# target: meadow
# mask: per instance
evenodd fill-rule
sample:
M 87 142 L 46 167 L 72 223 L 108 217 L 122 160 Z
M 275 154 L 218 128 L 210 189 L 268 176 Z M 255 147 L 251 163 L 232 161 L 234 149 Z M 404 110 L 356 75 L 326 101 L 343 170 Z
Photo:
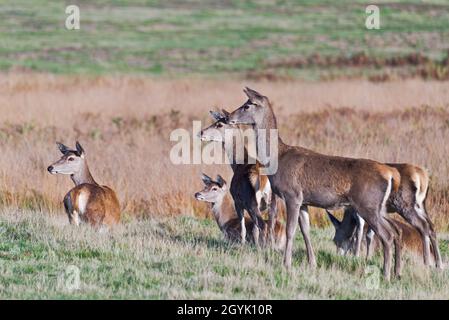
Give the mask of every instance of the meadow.
M 17 299 L 281 299 L 449 299 L 448 269 L 437 271 L 424 268 L 417 257 L 408 255 L 404 259 L 405 267 L 403 277 L 388 284 L 381 281 L 381 260 L 380 256 L 366 263 L 360 258 L 337 256 L 330 240 L 332 233 L 330 229 L 313 229 L 311 234 L 314 242 L 318 266 L 315 270 L 311 270 L 305 261 L 305 251 L 300 236 L 297 240 L 292 271 L 289 273 L 282 267 L 282 254 L 267 249 L 258 251 L 252 246 L 233 246 L 226 242 L 212 220 L 181 216 L 176 219 L 164 217 L 135 220 L 124 224 L 110 233 L 98 233 L 89 227 L 73 228 L 67 224 L 66 217 L 50 215 L 46 212 L 37 211 L 1 209 L 0 214 L 0 298 Z M 446 237 L 441 243 L 443 257 L 447 262 L 449 241 Z
M 333 230 L 322 210 L 311 210 L 313 243 L 318 253 L 318 270 L 308 270 L 301 235 L 296 240 L 293 274 L 286 273 L 281 266 L 282 254 L 268 250 L 257 251 L 254 247 L 233 247 L 225 242 L 210 214 L 209 206 L 194 199 L 193 194 L 202 188 L 201 171 L 211 175 L 220 173 L 229 181 L 232 173 L 227 165 L 173 165 L 168 154 L 175 143 L 169 140 L 170 132 L 178 127 L 192 130 L 192 120 L 201 120 L 204 125 L 210 124 L 208 110 L 222 107 L 233 109 L 245 100 L 241 88 L 247 84 L 265 93 L 272 99 L 280 124 L 280 135 L 289 143 L 309 147 L 324 153 L 376 159 L 382 161 L 411 162 L 428 168 L 432 180 L 426 206 L 439 232 L 444 261 L 448 254 L 448 176 L 447 146 L 439 141 L 447 141 L 449 133 L 448 91 L 445 83 L 416 80 L 382 83 L 363 81 L 310 82 L 224 81 L 199 79 L 155 80 L 137 76 L 95 77 L 40 75 L 7 75 L 1 79 L 0 124 L 0 205 L 0 253 L 3 270 L 0 293 L 5 298 L 335 298 L 448 298 L 447 269 L 438 272 L 424 269 L 416 257 L 405 258 L 404 278 L 389 285 L 380 281 L 378 289 L 372 290 L 369 270 L 380 267 L 380 256 L 367 263 L 360 259 L 337 256 L 332 241 Z M 123 226 L 104 236 L 87 227 L 79 229 L 70 227 L 61 200 L 73 184 L 67 176 L 51 176 L 45 168 L 60 156 L 54 141 L 73 145 L 76 138 L 83 143 L 90 168 L 96 180 L 117 190 L 123 209 Z M 69 292 L 58 284 L 58 278 L 68 265 L 79 268 L 83 288 Z
M 449 4 L 444 0 L 420 1 L 416 0 L 376 1 L 382 10 L 380 30 L 366 30 L 365 25 L 365 8 L 372 2 L 364 0 L 317 1 L 305 0 L 224 1 L 176 0 L 76 0 L 69 2 L 80 7 L 80 30 L 67 31 L 64 26 L 66 2 L 47 0 L 7 0 L 0 3 L 0 70 L 24 70 L 65 74 L 126 74 L 133 73 L 157 76 L 177 77 L 194 74 L 203 76 L 244 75 L 254 78 L 301 78 L 310 79 L 369 76 L 375 78 L 400 78 L 413 75 L 448 78 L 448 72 L 441 63 L 447 55 L 447 40 L 449 36 Z M 379 66 L 394 67 L 389 72 Z
M 382 10 L 381 29 L 368 31 L 364 27 L 366 0 L 326 1 L 186 1 L 128 0 L 70 1 L 81 6 L 81 30 L 69 31 L 64 28 L 66 2 L 48 0 L 0 2 L 0 299 L 90 298 L 201 299 L 424 299 L 449 298 L 448 270 L 425 270 L 418 257 L 406 254 L 402 279 L 386 283 L 381 280 L 381 255 L 367 262 L 362 259 L 337 256 L 332 242 L 333 230 L 323 210 L 311 208 L 312 239 L 317 255 L 318 269 L 308 269 L 302 237 L 297 235 L 292 273 L 283 270 L 281 253 L 226 243 L 213 219 L 208 205 L 193 198 L 194 193 L 202 188 L 201 173 L 220 174 L 230 182 L 232 172 L 227 165 L 174 165 L 169 158 L 171 148 L 170 133 L 179 128 L 193 131 L 193 120 L 210 125 L 209 110 L 233 110 L 245 102 L 244 85 L 260 91 L 272 100 L 282 140 L 327 154 L 374 159 L 383 162 L 408 162 L 427 168 L 431 179 L 426 206 L 438 232 L 444 263 L 449 257 L 449 147 L 445 142 L 449 140 L 449 10 L 448 1 L 377 1 Z M 74 147 L 76 139 L 82 143 L 94 179 L 116 190 L 122 207 L 122 225 L 108 233 L 99 233 L 87 226 L 76 228 L 70 226 L 61 201 L 73 184 L 67 176 L 51 176 L 45 168 L 60 157 L 55 141 Z M 69 289 L 67 269 L 79 273 L 79 287 Z

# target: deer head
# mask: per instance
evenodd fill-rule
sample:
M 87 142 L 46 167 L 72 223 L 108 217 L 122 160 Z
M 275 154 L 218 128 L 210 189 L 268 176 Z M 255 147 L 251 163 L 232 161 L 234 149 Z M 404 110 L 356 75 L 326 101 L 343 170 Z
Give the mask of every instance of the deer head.
M 73 175 L 79 173 L 85 166 L 85 154 L 84 150 L 77 140 L 75 150 L 69 148 L 63 144 L 58 142 L 56 143 L 59 149 L 62 154 L 62 157 L 47 168 L 48 171 L 52 174 L 56 174 Z
M 269 101 L 267 97 L 261 94 L 256 91 L 246 87 L 243 92 L 247 95 L 248 99 L 244 104 L 233 112 L 228 116 L 228 123 L 232 125 L 239 124 L 243 124 L 254 125 L 263 122 L 266 116 L 267 112 L 270 107 Z
M 354 249 L 355 241 L 355 234 L 357 226 L 357 222 L 353 216 L 345 211 L 345 216 L 342 222 L 337 219 L 333 214 L 326 210 L 328 217 L 335 229 L 335 234 L 333 240 L 337 248 L 337 252 L 341 255 L 345 255 L 349 252 Z
M 196 193 L 195 194 L 195 198 L 198 200 L 212 203 L 221 202 L 227 191 L 227 187 L 226 182 L 220 175 L 217 175 L 217 180 L 215 181 L 211 178 L 203 173 L 202 178 L 204 185 L 204 189 Z
M 223 109 L 222 113 L 215 111 L 210 111 L 210 115 L 215 121 L 213 124 L 201 130 L 200 135 L 201 140 L 205 141 L 209 141 L 224 142 L 225 140 L 225 134 L 226 130 L 230 130 L 236 128 L 228 124 L 229 112 Z

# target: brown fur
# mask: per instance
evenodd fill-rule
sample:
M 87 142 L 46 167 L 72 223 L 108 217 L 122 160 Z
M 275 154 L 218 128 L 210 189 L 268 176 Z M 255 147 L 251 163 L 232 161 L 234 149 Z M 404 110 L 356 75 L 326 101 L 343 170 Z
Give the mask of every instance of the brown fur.
M 59 173 L 69 175 L 76 186 L 68 192 L 64 198 L 64 204 L 67 215 L 71 224 L 79 225 L 80 222 L 85 222 L 95 227 L 110 226 L 117 224 L 120 220 L 120 207 L 118 199 L 114 191 L 110 188 L 106 186 L 101 186 L 95 181 L 90 172 L 85 156 L 84 148 L 76 141 L 76 150 L 72 150 L 61 143 L 56 143 L 63 156 L 47 168 L 50 173 L 55 174 Z
M 372 160 L 364 159 L 357 159 L 324 155 L 301 147 L 291 146 L 284 143 L 280 137 L 275 137 L 278 141 L 277 154 L 270 154 L 270 160 L 277 159 L 277 170 L 269 176 L 272 189 L 274 193 L 285 201 L 287 212 L 287 232 L 286 249 L 284 255 L 284 264 L 287 268 L 291 267 L 293 244 L 294 237 L 298 222 L 304 238 L 309 264 L 315 266 L 316 260 L 311 243 L 307 217 L 302 212 L 301 207 L 309 205 L 329 209 L 352 205 L 359 213 L 376 232 L 382 240 L 384 251 L 384 277 L 389 281 L 392 258 L 392 244 L 395 243 L 395 273 L 399 276 L 401 267 L 400 251 L 401 247 L 393 229 L 383 218 L 386 208 L 385 203 L 389 196 L 392 187 L 397 188 L 400 182 L 400 176 L 396 169 Z M 265 130 L 278 129 L 276 119 L 270 102 L 268 98 L 247 87 L 244 91 L 249 99 L 239 108 L 233 111 L 229 117 L 229 124 L 250 124 L 256 131 L 257 139 L 259 144 L 263 136 L 259 135 L 259 130 Z M 271 145 L 271 135 L 265 135 L 263 143 L 267 146 Z M 269 166 L 271 163 L 261 163 Z
M 396 219 L 389 219 L 389 221 L 393 223 L 396 229 L 398 229 L 401 233 L 402 244 L 405 249 L 410 252 L 416 255 L 422 255 L 423 249 L 423 244 L 419 232 L 413 227 L 407 223 L 401 221 Z M 381 244 L 379 239 L 375 234 L 371 245 L 373 246 L 372 251 L 373 252 L 379 251 L 381 248 Z M 364 231 L 364 237 L 365 239 L 368 228 L 369 227 L 365 226 Z
M 221 180 L 213 181 L 208 177 L 203 175 L 203 182 L 206 184 L 203 190 L 195 194 L 195 198 L 201 201 L 205 201 L 210 202 L 213 215 L 220 229 L 228 240 L 235 242 L 242 242 L 242 220 L 237 216 L 232 197 L 230 195 L 227 190 L 226 182 L 219 176 Z M 274 248 L 281 249 L 285 246 L 285 227 L 278 221 L 276 221 L 274 226 L 273 239 Z M 253 221 L 244 217 L 244 221 L 246 230 L 253 230 L 255 226 Z M 246 234 L 245 240 L 258 245 L 253 233 L 250 232 Z M 213 188 L 220 188 L 214 191 Z M 204 179 L 205 177 L 209 179 Z
M 226 152 L 231 164 L 231 167 L 234 173 L 230 184 L 230 191 L 234 202 L 236 214 L 242 223 L 244 216 L 244 211 L 246 211 L 254 222 L 253 237 L 257 237 L 263 243 L 267 242 L 264 236 L 261 240 L 258 236 L 261 230 L 266 236 L 266 229 L 267 225 L 262 216 L 261 211 L 268 210 L 269 214 L 268 229 L 268 235 L 273 245 L 274 240 L 273 236 L 277 210 L 276 200 L 270 188 L 267 193 L 263 192 L 269 183 L 268 177 L 260 174 L 261 166 L 260 162 L 256 160 L 254 164 L 250 164 L 248 150 L 244 147 L 244 163 L 237 163 L 236 155 L 237 153 L 236 144 L 233 144 L 232 155 L 228 152 L 232 150 L 224 144 L 225 135 L 224 130 L 234 128 L 227 123 L 228 112 L 223 109 L 223 113 L 211 111 L 211 115 L 216 121 L 211 125 L 203 129 L 200 134 L 202 139 L 216 141 L 221 140 L 223 148 Z M 241 234 L 241 239 L 246 241 L 246 226 Z M 217 131 L 220 136 L 215 138 Z
M 93 226 L 98 227 L 102 225 L 112 226 L 120 222 L 120 207 L 118 199 L 114 191 L 110 187 L 84 183 L 75 187 L 69 191 L 65 197 L 64 202 L 70 201 L 71 207 L 66 205 L 66 211 L 68 215 L 70 223 L 75 223 L 77 219 L 83 222 L 88 223 Z M 81 194 L 86 196 L 86 204 L 85 211 L 81 212 L 82 208 L 79 207 L 79 202 Z

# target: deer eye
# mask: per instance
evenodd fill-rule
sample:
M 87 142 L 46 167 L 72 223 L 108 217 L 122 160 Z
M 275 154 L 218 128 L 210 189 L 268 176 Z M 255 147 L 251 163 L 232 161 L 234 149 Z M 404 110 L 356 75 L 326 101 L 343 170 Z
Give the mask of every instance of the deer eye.
M 70 157 L 69 156 L 68 161 L 74 161 L 74 157 Z
M 248 105 L 250 104 L 246 104 L 245 106 L 244 104 L 244 110 L 248 110 L 250 106 Z
M 223 125 L 220 123 L 218 123 L 217 126 L 217 128 L 221 128 Z
M 214 191 L 217 191 L 219 189 L 216 187 L 212 187 L 213 192 Z

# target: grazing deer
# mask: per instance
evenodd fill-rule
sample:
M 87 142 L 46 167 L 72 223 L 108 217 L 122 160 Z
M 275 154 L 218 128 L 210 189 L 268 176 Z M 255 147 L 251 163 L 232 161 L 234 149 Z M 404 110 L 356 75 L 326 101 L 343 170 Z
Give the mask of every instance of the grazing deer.
M 304 210 L 308 205 L 328 209 L 333 209 L 346 206 L 353 206 L 376 233 L 382 242 L 384 253 L 384 263 L 383 267 L 384 277 L 388 282 L 390 278 L 392 258 L 392 243 L 395 248 L 395 274 L 399 275 L 401 268 L 401 247 L 394 229 L 386 218 L 386 204 L 392 190 L 398 190 L 400 179 L 399 173 L 396 169 L 372 160 L 349 158 L 325 155 L 300 147 L 290 146 L 284 143 L 280 137 L 275 137 L 278 147 L 273 153 L 268 155 L 268 161 L 259 156 L 268 150 L 257 150 L 258 159 L 264 165 L 268 167 L 277 160 L 277 171 L 269 176 L 272 191 L 285 201 L 287 212 L 287 233 L 286 246 L 284 254 L 284 264 L 287 268 L 291 268 L 293 242 L 298 220 L 306 245 L 308 261 L 311 266 L 317 266 L 309 235 L 308 215 Z M 244 89 L 248 99 L 244 104 L 229 115 L 228 121 L 231 125 L 238 124 L 250 124 L 255 130 L 257 145 L 271 146 L 270 142 L 271 136 L 263 133 L 277 130 L 277 121 L 268 98 L 249 88 Z
M 391 213 L 395 212 L 401 215 L 410 225 L 414 227 L 417 234 L 421 236 L 422 242 L 421 248 L 425 265 L 430 265 L 432 251 L 433 255 L 433 260 L 438 268 L 442 268 L 442 262 L 436 234 L 432 223 L 425 209 L 425 202 L 427 194 L 429 179 L 428 174 L 423 168 L 409 164 L 386 163 L 388 166 L 395 167 L 399 172 L 401 176 L 401 180 L 398 191 L 392 191 L 390 197 L 387 202 L 387 211 Z M 355 237 L 355 255 L 358 256 L 363 235 L 364 225 L 364 221 L 355 212 L 354 219 L 357 219 L 357 229 Z M 367 240 L 368 250 L 368 254 L 370 251 L 370 243 L 371 237 L 368 236 Z M 373 234 L 368 231 L 368 235 Z
M 120 222 L 120 207 L 119 202 L 115 193 L 112 189 L 106 186 L 100 186 L 93 178 L 89 170 L 85 156 L 85 152 L 79 142 L 76 142 L 76 150 L 72 150 L 61 143 L 57 143 L 58 148 L 63 155 L 60 159 L 48 167 L 48 171 L 52 174 L 62 174 L 69 175 L 76 186 L 68 192 L 64 198 L 64 206 L 69 219 L 70 224 L 74 224 L 78 226 L 80 222 L 86 222 L 95 227 L 111 226 Z
M 213 111 L 209 112 L 215 121 L 214 123 L 200 132 L 200 138 L 204 141 L 212 141 L 221 142 L 226 153 L 233 171 L 233 175 L 230 186 L 230 191 L 234 202 L 237 215 L 241 223 L 241 235 L 242 243 L 244 243 L 246 236 L 246 227 L 244 221 L 244 210 L 246 210 L 255 224 L 252 230 L 254 239 L 259 243 L 259 234 L 261 230 L 265 235 L 265 224 L 260 212 L 269 207 L 269 235 L 272 246 L 274 243 L 274 230 L 277 210 L 276 205 L 276 200 L 271 190 L 270 183 L 268 177 L 264 175 L 260 175 L 260 163 L 255 160 L 255 164 L 250 164 L 248 160 L 249 156 L 246 148 L 244 148 L 243 163 L 238 163 L 237 156 L 236 144 L 232 144 L 232 148 L 227 147 L 225 143 L 225 134 L 226 130 L 234 130 L 233 133 L 237 133 L 237 139 L 243 140 L 239 134 L 239 130 L 227 123 L 228 112 L 224 109 L 222 113 Z
M 343 219 L 341 222 L 327 210 L 327 214 L 335 229 L 335 235 L 333 239 L 339 254 L 344 255 L 351 251 L 354 252 L 356 244 L 357 230 L 359 226 L 357 212 L 352 208 L 346 208 L 344 214 Z M 420 233 L 413 227 L 407 223 L 394 219 L 389 220 L 400 233 L 403 247 L 416 254 L 422 254 L 423 250 L 423 244 Z M 374 251 L 380 249 L 380 242 L 378 237 L 374 233 L 374 232 L 365 225 L 362 229 L 362 233 L 366 240 L 366 259 L 369 259 Z
M 236 217 L 234 207 L 227 191 L 227 185 L 225 180 L 218 174 L 216 181 L 204 174 L 203 173 L 202 179 L 205 186 L 203 190 L 195 193 L 195 199 L 211 203 L 213 214 L 220 229 L 228 240 L 235 242 L 241 242 L 241 225 L 240 218 Z M 285 228 L 276 220 L 274 236 L 274 248 L 281 250 L 285 245 Z M 254 222 L 249 219 L 244 219 L 244 223 L 248 229 L 253 229 Z M 253 243 L 257 243 L 253 235 L 253 234 L 246 235 L 246 240 Z

